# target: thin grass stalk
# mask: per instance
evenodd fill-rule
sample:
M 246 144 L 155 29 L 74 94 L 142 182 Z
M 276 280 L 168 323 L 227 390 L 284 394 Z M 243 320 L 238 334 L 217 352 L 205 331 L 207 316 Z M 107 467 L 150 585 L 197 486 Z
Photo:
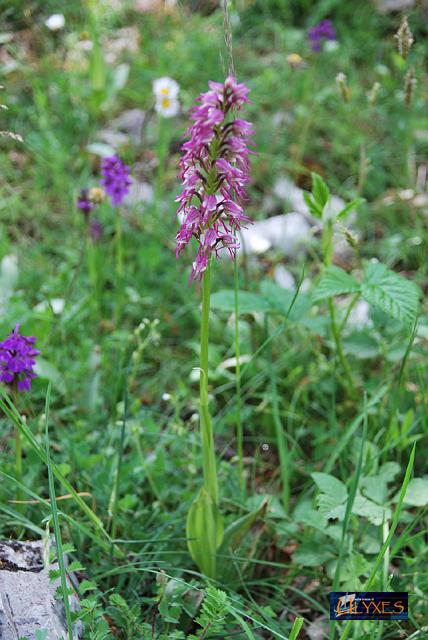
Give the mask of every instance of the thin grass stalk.
M 18 481 L 22 482 L 23 471 L 22 466 L 22 439 L 20 431 L 15 424 L 14 430 L 15 432 L 15 470 Z M 18 404 L 18 392 L 16 386 L 13 386 L 11 390 L 12 397 L 14 405 L 17 406 Z
M 30 445 L 33 450 L 43 463 L 47 465 L 47 459 L 46 452 L 37 441 L 29 428 L 25 423 L 9 397 L 4 390 L 0 388 L 0 407 L 6 415 L 15 425 Z M 87 516 L 92 523 L 101 534 L 111 543 L 110 537 L 106 531 L 101 521 L 91 508 L 82 499 L 71 484 L 59 470 L 55 464 L 51 463 L 53 473 L 67 492 L 71 494 L 76 503 Z M 108 544 L 105 548 L 109 548 Z
M 125 435 L 127 418 L 128 400 L 127 381 L 125 382 L 124 399 L 124 410 L 121 428 L 117 465 L 112 496 L 113 502 L 111 514 L 111 526 L 110 535 L 114 541 L 116 537 L 118 505 L 120 482 L 124 448 Z
M 355 385 L 350 367 L 347 361 L 343 350 L 341 338 L 341 330 L 337 324 L 334 303 L 331 297 L 328 301 L 328 305 L 330 317 L 331 332 L 335 343 L 336 351 L 350 389 L 351 393 L 355 393 Z M 333 264 L 333 224 L 332 220 L 327 220 L 323 223 L 322 238 L 322 250 L 324 267 L 327 268 Z
M 270 371 L 271 393 L 272 411 L 277 445 L 280 465 L 281 486 L 282 494 L 282 503 L 285 511 L 288 513 L 290 497 L 290 457 L 288 449 L 287 437 L 283 426 L 280 414 L 276 373 L 273 364 L 273 354 L 272 345 L 270 345 Z M 267 334 L 269 333 L 268 328 L 268 318 L 266 318 L 265 325 Z
M 389 533 L 379 552 L 369 577 L 364 587 L 363 591 L 369 591 L 373 585 L 384 557 L 388 549 L 393 536 L 397 527 L 403 504 L 404 499 L 408 485 L 410 481 L 414 463 L 416 443 L 414 444 L 411 452 L 399 496 L 397 505 L 391 525 Z M 353 620 L 349 620 L 346 625 L 340 638 L 340 640 L 346 640 L 349 634 Z
M 99 320 L 101 311 L 99 281 L 96 254 L 97 250 L 88 233 L 87 240 L 87 250 L 88 270 L 90 283 L 92 291 L 92 295 L 90 297 L 95 318 Z
M 115 249 L 116 253 L 115 260 L 116 282 L 116 296 L 115 319 L 117 325 L 120 321 L 122 312 L 123 302 L 124 267 L 123 231 L 122 226 L 122 218 L 119 206 L 114 207 L 115 227 Z
M 352 510 L 362 470 L 364 447 L 367 436 L 368 422 L 367 397 L 365 393 L 364 398 L 363 413 L 364 417 L 363 422 L 363 429 L 359 456 L 356 469 L 353 480 L 351 485 L 342 527 L 342 532 L 339 551 L 339 555 L 335 571 L 333 582 L 332 591 L 335 592 L 338 590 L 340 574 L 344 556 L 346 535 L 352 513 Z M 334 636 L 334 627 L 333 623 L 330 623 L 330 639 L 332 640 Z
M 297 639 L 304 622 L 304 618 L 295 618 L 291 632 L 289 636 L 289 640 L 295 640 Z
M 49 383 L 46 396 L 45 409 L 45 431 L 46 453 L 46 460 L 48 472 L 48 480 L 51 512 L 53 521 L 54 533 L 60 576 L 62 594 L 66 618 L 68 636 L 69 640 L 73 640 L 73 633 L 71 612 L 68 595 L 67 578 L 64 560 L 61 534 L 58 511 L 55 492 L 54 479 L 50 456 L 49 439 L 49 410 L 50 402 L 51 384 Z

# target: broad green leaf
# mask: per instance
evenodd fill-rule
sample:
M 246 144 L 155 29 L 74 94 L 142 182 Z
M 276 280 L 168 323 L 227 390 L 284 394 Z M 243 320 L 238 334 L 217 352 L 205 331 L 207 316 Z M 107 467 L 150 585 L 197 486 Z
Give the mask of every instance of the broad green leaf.
M 391 512 L 389 508 L 385 508 L 368 499 L 361 495 L 357 495 L 352 509 L 352 513 L 366 518 L 373 524 L 376 526 L 380 526 L 385 520 L 389 520 L 391 517 Z
M 423 478 L 413 478 L 408 485 L 404 499 L 404 502 L 409 505 L 419 507 L 428 505 L 428 476 Z
M 329 474 L 321 472 L 313 472 L 311 475 L 321 492 L 317 497 L 316 501 L 319 511 L 325 518 L 342 520 L 344 516 L 346 507 L 345 501 L 347 500 L 348 494 L 346 486 L 340 480 Z
M 311 476 L 317 485 L 321 492 L 327 494 L 335 499 L 338 503 L 342 503 L 347 499 L 348 493 L 345 484 L 333 476 L 329 474 L 321 472 L 313 472 Z
M 338 295 L 353 293 L 356 293 L 360 291 L 360 285 L 356 279 L 337 266 L 332 266 L 326 269 L 313 295 L 313 301 L 315 302 Z
M 304 191 L 303 195 L 305 202 L 307 205 L 310 212 L 314 217 L 321 218 L 322 216 L 322 211 L 314 201 L 309 193 L 305 192 Z
M 219 511 L 217 506 L 203 487 L 192 503 L 188 513 L 186 528 L 187 542 L 190 553 L 193 559 L 201 571 L 208 577 L 215 578 L 216 574 L 216 553 L 219 546 L 221 545 L 223 537 L 223 519 Z
M 247 313 L 263 313 L 274 310 L 272 303 L 267 300 L 262 296 L 255 293 L 243 291 L 239 291 L 239 310 L 240 314 Z M 232 313 L 235 309 L 234 294 L 234 290 L 221 290 L 211 295 L 211 308 Z
M 353 200 L 344 207 L 337 215 L 337 219 L 341 220 L 342 219 L 346 217 L 350 212 L 356 209 L 362 204 L 365 202 L 365 198 L 356 198 Z
M 346 503 L 338 500 L 337 498 L 325 493 L 322 493 L 317 496 L 316 501 L 319 511 L 324 518 L 331 519 L 337 519 L 342 521 L 345 515 L 346 509 Z
M 295 321 L 299 320 L 309 311 L 311 304 L 309 296 L 299 291 L 295 300 L 295 291 L 283 289 L 271 280 L 263 280 L 260 287 L 263 296 L 272 306 L 277 312 L 288 316 L 291 321 Z
M 322 212 L 330 197 L 329 188 L 321 177 L 321 176 L 315 173 L 311 173 L 312 181 L 312 193 L 316 204 Z
M 66 394 L 66 386 L 64 378 L 62 374 L 56 367 L 46 360 L 38 357 L 34 370 L 38 377 L 46 379 L 51 382 L 54 388 L 62 394 Z
M 226 553 L 229 548 L 236 548 L 250 528 L 257 520 L 263 516 L 267 509 L 268 505 L 268 501 L 266 498 L 258 508 L 238 519 L 225 529 L 224 534 L 223 541 L 219 549 L 219 553 Z
M 361 485 L 362 486 L 364 495 L 368 498 L 381 505 L 386 502 L 388 494 L 388 483 L 392 482 L 395 477 L 400 471 L 400 466 L 394 462 L 385 463 L 379 470 L 378 474 L 362 478 Z
M 314 547 L 314 545 L 308 545 L 301 545 L 293 554 L 293 558 L 294 562 L 303 566 L 312 567 L 319 566 L 325 564 L 328 560 L 332 558 L 332 554 L 330 551 L 323 549 Z
M 415 284 L 390 270 L 384 264 L 378 263 L 369 263 L 366 268 L 361 288 L 362 295 L 368 303 L 380 309 L 385 313 L 395 319 L 408 325 L 413 324 L 417 317 L 418 309 L 419 291 Z

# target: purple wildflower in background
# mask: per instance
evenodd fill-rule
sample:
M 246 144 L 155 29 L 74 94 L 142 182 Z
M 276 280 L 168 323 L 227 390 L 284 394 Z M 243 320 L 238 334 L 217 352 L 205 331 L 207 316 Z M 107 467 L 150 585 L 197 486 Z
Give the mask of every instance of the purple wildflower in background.
M 90 199 L 89 194 L 89 189 L 81 189 L 78 199 L 77 203 L 77 207 L 81 210 L 86 217 L 88 217 L 90 212 L 95 207 L 94 202 Z
M 199 246 L 196 258 L 192 265 L 191 280 L 201 280 L 213 253 L 217 256 L 221 248 L 226 248 L 233 259 L 239 246 L 235 233 L 252 220 L 244 214 L 241 204 L 247 199 L 246 187 L 249 177 L 249 142 L 253 132 L 251 123 L 235 117 L 235 113 L 248 101 L 248 89 L 245 84 L 236 82 L 235 77 L 229 76 L 224 83 L 209 82 L 209 91 L 201 94 L 197 100 L 199 104 L 190 110 L 190 118 L 193 122 L 186 134 L 190 138 L 182 147 L 183 155 L 180 161 L 182 185 L 182 190 L 176 201 L 180 203 L 177 211 L 181 225 L 176 237 L 176 257 L 185 248 L 193 237 L 197 239 Z
M 0 342 L 0 380 L 10 385 L 16 385 L 18 391 L 29 391 L 31 387 L 31 380 L 37 376 L 33 370 L 35 363 L 35 357 L 40 353 L 34 346 L 36 338 L 23 336 L 19 333 L 20 326 L 18 323 L 14 330 L 4 341 Z
M 308 35 L 311 45 L 312 51 L 319 52 L 324 41 L 328 40 L 332 41 L 336 40 L 336 32 L 333 25 L 332 20 L 326 19 L 321 21 L 316 25 L 308 30 Z
M 122 203 L 124 198 L 129 191 L 129 188 L 132 183 L 130 176 L 130 170 L 128 166 L 124 164 L 122 160 L 117 156 L 110 156 L 102 159 L 101 164 L 101 172 L 103 177 L 100 182 L 111 199 L 113 206 L 118 206 Z

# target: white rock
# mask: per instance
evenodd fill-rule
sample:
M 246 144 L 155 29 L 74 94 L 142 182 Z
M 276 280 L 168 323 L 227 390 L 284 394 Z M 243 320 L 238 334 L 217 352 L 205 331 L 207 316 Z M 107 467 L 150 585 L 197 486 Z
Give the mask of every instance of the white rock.
M 399 11 L 404 11 L 409 9 L 414 6 L 416 0 L 376 0 L 376 4 L 378 9 L 381 13 L 385 13 Z
M 39 303 L 35 306 L 35 310 L 42 313 L 47 311 L 47 310 L 51 309 L 55 315 L 59 315 L 63 312 L 65 305 L 65 299 L 61 298 L 54 298 L 50 300 L 45 300 Z
M 134 138 L 137 142 L 140 140 L 143 126 L 146 118 L 146 112 L 138 108 L 134 108 L 122 112 L 112 123 L 115 130 L 120 131 L 129 135 Z
M 10 290 L 14 289 L 17 283 L 19 274 L 18 265 L 18 257 L 13 254 L 8 254 L 3 257 L 0 266 L 0 271 L 2 283 Z
M 295 290 L 295 280 L 293 276 L 290 271 L 285 268 L 284 265 L 279 264 L 275 267 L 274 272 L 274 279 L 277 284 L 282 288 L 289 290 Z
M 58 31 L 63 29 L 65 25 L 65 18 L 63 14 L 53 14 L 47 18 L 44 23 L 46 27 L 52 31 Z
M 356 329 L 368 327 L 371 327 L 373 324 L 369 316 L 370 308 L 368 303 L 364 300 L 359 300 L 352 309 L 347 322 L 348 326 Z
M 241 232 L 242 245 L 245 247 L 245 251 L 250 254 L 258 254 L 265 253 L 270 247 L 280 250 L 287 256 L 295 257 L 302 252 L 311 239 L 311 227 L 305 217 L 301 213 L 291 212 L 286 214 L 272 217 L 265 220 L 256 222 Z
M 145 204 L 153 202 L 154 196 L 154 190 L 152 186 L 148 183 L 144 182 L 138 182 L 134 180 L 131 185 L 128 193 L 125 198 L 124 202 L 129 206 L 137 205 L 141 203 L 145 203 Z
M 112 149 L 116 151 L 122 146 L 126 146 L 129 142 L 129 136 L 124 133 L 110 129 L 104 129 L 97 132 L 96 136 L 98 140 L 108 145 Z
M 295 185 L 291 179 L 286 176 L 280 176 L 277 180 L 273 188 L 274 195 L 280 199 L 286 201 L 289 205 L 291 211 L 302 213 L 309 216 L 308 207 L 304 199 L 304 191 Z M 332 195 L 329 205 L 330 216 L 332 216 L 337 213 L 346 205 L 342 198 Z

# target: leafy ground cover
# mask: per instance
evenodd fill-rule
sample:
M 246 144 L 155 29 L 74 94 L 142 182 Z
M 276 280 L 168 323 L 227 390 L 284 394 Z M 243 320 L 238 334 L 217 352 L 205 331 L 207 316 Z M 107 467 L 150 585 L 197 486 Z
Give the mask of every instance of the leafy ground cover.
M 209 404 L 212 413 L 221 507 L 227 526 L 246 522 L 217 552 L 217 574 L 208 579 L 191 557 L 186 540 L 186 517 L 201 483 L 203 461 L 199 433 L 199 335 L 201 320 L 201 286 L 188 283 L 193 250 L 175 258 L 177 173 L 190 108 L 211 79 L 223 83 L 229 67 L 223 11 L 213 2 L 6 3 L 1 9 L 2 116 L 1 128 L 23 137 L 1 137 L 0 215 L 1 287 L 0 337 L 2 341 L 19 322 L 25 335 L 37 336 L 37 375 L 29 392 L 3 396 L 1 430 L 0 536 L 25 539 L 59 533 L 79 581 L 80 613 L 87 638 L 415 638 L 427 637 L 427 383 L 426 257 L 428 202 L 426 186 L 427 157 L 426 8 L 422 2 L 407 13 L 413 41 L 408 56 L 395 37 L 404 16 L 380 12 L 373 3 L 237 0 L 228 6 L 237 78 L 248 85 L 251 101 L 241 113 L 253 123 L 255 146 L 246 212 L 256 223 L 293 210 L 293 194 L 306 190 L 305 215 L 312 214 L 302 246 L 274 244 L 262 252 L 240 252 L 237 271 L 227 258 L 213 263 L 209 355 Z M 409 621 L 336 623 L 328 628 L 328 591 L 409 591 Z M 116 153 L 130 168 L 133 188 L 120 209 L 104 200 L 88 215 L 99 222 L 91 227 L 76 204 L 81 189 L 99 187 L 101 158 Z M 151 83 L 167 75 L 179 84 L 179 113 L 165 118 L 157 108 Z M 330 18 L 336 35 L 314 52 L 308 29 Z M 66 21 L 57 31 L 47 27 L 46 18 L 60 10 Z M 22 471 L 15 463 L 15 433 L 22 438 Z M 342 199 L 332 213 L 333 195 Z M 239 423 L 244 434 L 240 453 Z

